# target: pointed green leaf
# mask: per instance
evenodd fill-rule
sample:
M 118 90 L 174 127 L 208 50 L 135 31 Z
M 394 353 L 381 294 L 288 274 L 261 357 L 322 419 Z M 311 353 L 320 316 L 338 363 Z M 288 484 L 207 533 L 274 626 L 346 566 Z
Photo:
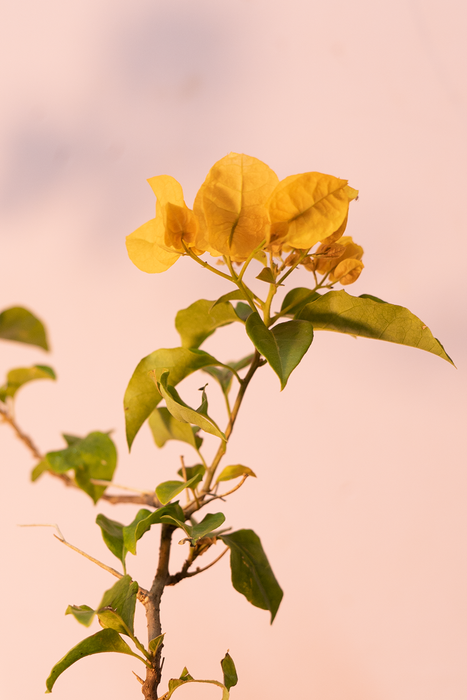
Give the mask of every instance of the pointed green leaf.
M 0 338 L 33 345 L 43 348 L 45 350 L 49 350 L 45 328 L 41 321 L 28 310 L 21 307 L 12 307 L 0 313 Z
M 161 375 L 160 380 L 157 384 L 159 391 L 165 400 L 167 408 L 174 417 L 182 422 L 190 423 L 198 426 L 205 431 L 226 441 L 225 435 L 220 430 L 213 420 L 209 416 L 205 416 L 199 413 L 185 404 L 173 386 L 169 385 L 169 372 L 165 372 Z
M 198 348 L 218 328 L 239 320 L 231 304 L 227 301 L 217 302 L 202 299 L 193 303 L 189 307 L 178 312 L 176 316 L 175 324 L 176 328 L 180 335 L 182 346 L 186 348 Z
M 198 427 L 194 428 L 190 425 L 176 420 L 165 407 L 161 407 L 154 410 L 150 415 L 148 421 L 155 443 L 159 448 L 163 447 L 168 440 L 178 440 L 189 444 L 197 450 L 201 446 L 203 439 L 196 434 Z
M 76 620 L 88 628 L 90 626 L 93 620 L 95 615 L 95 611 L 87 605 L 83 605 L 79 606 L 69 605 L 66 610 L 65 615 L 72 614 Z
M 126 568 L 125 561 L 126 551 L 124 547 L 123 534 L 123 525 L 117 521 L 113 520 L 102 514 L 99 514 L 96 519 L 96 522 L 101 529 L 103 539 L 108 548 L 121 562 L 125 572 Z
M 62 434 L 62 436 L 66 442 L 68 446 L 70 446 L 78 442 L 84 438 L 68 434 Z
M 185 482 L 177 481 L 167 481 L 158 485 L 155 490 L 158 500 L 164 505 L 168 504 L 169 502 L 184 490 L 193 485 L 195 481 L 199 484 L 199 478 L 197 474 L 193 478 Z
M 123 528 L 124 545 L 127 550 L 134 555 L 136 555 L 136 545 L 138 540 L 150 529 L 152 525 L 167 522 L 165 516 L 170 515 L 183 521 L 184 517 L 183 511 L 177 502 L 162 507 L 155 511 L 150 511 L 146 509 L 140 509 L 135 518 L 129 525 Z
M 132 635 L 133 634 L 136 599 L 139 587 L 137 582 L 132 580 L 130 576 L 126 575 L 120 579 L 110 589 L 105 592 L 101 602 L 97 610 L 99 617 L 102 610 L 110 607 L 120 617 Z M 118 625 L 117 620 L 113 620 L 107 625 L 115 629 Z M 121 625 L 121 629 L 117 629 L 116 631 L 127 634 L 129 633 Z
M 299 287 L 289 291 L 284 298 L 281 307 L 281 314 L 293 316 L 299 312 L 306 304 L 319 298 L 320 294 L 307 288 Z
M 218 361 L 210 355 L 199 350 L 194 352 L 180 346 L 179 348 L 163 349 L 157 350 L 141 360 L 131 378 L 125 393 L 124 402 L 127 441 L 130 449 L 136 435 L 142 425 L 162 399 L 161 395 L 154 381 L 150 375 L 150 371 L 155 370 L 157 376 L 167 369 L 170 373 L 169 385 L 174 386 L 186 377 L 197 370 L 210 365 L 219 365 Z
M 164 639 L 165 633 L 162 634 L 152 639 L 149 643 L 149 650 L 153 655 L 154 656 L 159 648 L 162 644 Z
M 309 320 L 316 330 L 327 330 L 391 342 L 421 349 L 434 354 L 453 364 L 440 342 L 434 337 L 428 327 L 407 309 L 403 307 L 386 303 L 367 296 L 359 297 L 354 297 L 343 291 L 331 291 L 305 306 L 299 313 L 299 318 Z
M 200 391 L 202 391 L 202 395 L 201 404 L 196 411 L 198 413 L 205 416 L 208 416 L 208 400 L 206 390 L 207 383 L 205 386 L 200 388 Z
M 47 453 L 46 458 L 51 470 L 57 473 L 65 473 L 71 469 L 75 470 L 75 479 L 79 487 L 87 493 L 96 504 L 107 487 L 92 484 L 91 479 L 110 481 L 113 476 L 117 462 L 117 455 L 114 443 L 107 434 L 99 432 L 92 432 L 88 436 L 73 443 L 67 449 Z
M 144 662 L 144 659 L 132 651 L 128 645 L 114 629 L 104 629 L 85 639 L 70 650 L 53 668 L 46 682 L 46 693 L 50 693 L 58 677 L 73 664 L 77 661 L 87 656 L 99 653 L 110 652 L 124 653 L 137 658 Z
M 219 536 L 231 550 L 231 561 L 232 583 L 234 588 L 245 596 L 250 603 L 257 607 L 270 611 L 272 623 L 276 615 L 283 596 L 283 592 L 274 575 L 259 538 L 252 530 L 244 529 L 232 533 Z
M 163 696 L 164 700 L 170 700 L 175 690 L 187 683 L 200 683 L 216 685 L 222 689 L 222 696 L 221 700 L 229 700 L 230 696 L 229 690 L 223 684 L 218 681 L 210 680 L 195 680 L 189 673 L 185 667 L 179 679 L 170 679 L 168 685 L 170 691 Z
M 191 527 L 191 536 L 195 541 L 201 538 L 206 536 L 215 530 L 222 525 L 225 521 L 225 515 L 222 513 L 217 513 L 213 514 L 207 514 L 200 523 L 199 523 Z
M 256 279 L 263 281 L 270 284 L 275 284 L 276 281 L 272 271 L 270 267 L 266 267 L 262 269 L 262 271 L 257 275 Z
M 250 315 L 246 323 L 246 331 L 256 348 L 266 359 L 281 381 L 281 390 L 285 388 L 291 372 L 295 369 L 309 348 L 313 339 L 313 328 L 311 323 L 294 320 L 275 325 L 270 331 L 266 326 L 257 312 Z
M 40 365 L 33 365 L 35 366 L 24 368 L 17 368 L 9 371 L 7 375 L 7 383 L 2 387 L 0 387 L 0 400 L 5 402 L 7 397 L 13 398 L 18 390 L 20 388 L 25 384 L 38 379 L 50 379 L 55 380 L 56 376 L 54 371 L 51 367 Z
M 216 305 L 221 304 L 225 302 L 236 300 L 246 300 L 245 294 L 239 289 L 232 291 L 223 295 L 213 303 L 210 310 L 212 310 Z
M 50 470 L 48 461 L 44 458 L 35 466 L 31 472 L 31 481 L 34 482 L 45 472 Z
M 235 312 L 239 318 L 241 320 L 245 322 L 250 315 L 252 313 L 253 313 L 252 309 L 249 305 L 242 302 L 240 302 L 236 305 L 235 310 Z
M 225 656 L 221 661 L 221 665 L 223 673 L 224 679 L 224 684 L 226 688 L 230 691 L 231 687 L 237 685 L 238 681 L 238 676 L 236 670 L 235 665 L 232 658 L 228 652 L 227 652 Z
M 216 483 L 230 480 L 246 475 L 256 477 L 256 474 L 248 467 L 238 464 L 236 465 L 230 465 L 224 468 L 217 478 Z

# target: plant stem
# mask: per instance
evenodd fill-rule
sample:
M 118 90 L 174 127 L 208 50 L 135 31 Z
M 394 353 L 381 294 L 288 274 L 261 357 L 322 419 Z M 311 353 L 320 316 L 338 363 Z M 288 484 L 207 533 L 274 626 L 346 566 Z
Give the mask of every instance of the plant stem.
M 162 633 L 160 613 L 160 604 L 162 595 L 169 578 L 169 564 L 172 535 L 176 528 L 173 525 L 163 524 L 161 530 L 161 535 L 158 568 L 153 583 L 149 592 L 146 604 L 146 613 L 148 629 L 148 644 Z M 142 686 L 142 690 L 145 700 L 157 700 L 158 696 L 157 690 L 161 680 L 162 665 L 161 662 L 161 653 L 163 645 L 161 643 L 151 663 L 151 668 L 147 668 L 146 679 Z
M 260 355 L 256 350 L 248 372 L 240 386 L 225 433 L 226 439 L 228 440 L 232 432 L 245 392 L 254 374 L 261 364 Z M 217 468 L 226 450 L 226 443 L 222 441 L 212 463 L 207 472 L 201 493 L 203 496 L 208 493 Z
M 196 262 L 205 268 L 209 269 L 212 272 L 232 282 L 234 280 L 228 275 L 215 268 L 205 261 L 201 260 L 200 257 L 196 256 L 182 241 L 184 247 L 187 255 L 188 255 Z

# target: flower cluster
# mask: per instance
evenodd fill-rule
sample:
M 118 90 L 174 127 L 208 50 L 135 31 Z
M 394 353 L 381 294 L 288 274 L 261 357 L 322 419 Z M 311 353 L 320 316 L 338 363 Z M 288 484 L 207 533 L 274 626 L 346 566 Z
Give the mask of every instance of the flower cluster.
M 361 259 L 363 250 L 348 237 L 342 238 L 347 222 L 349 203 L 358 196 L 358 191 L 350 187 L 346 180 L 316 172 L 311 172 L 290 176 L 280 181 L 274 171 L 258 159 L 242 154 L 230 153 L 212 167 L 196 196 L 192 210 L 186 206 L 181 185 L 172 177 L 165 175 L 150 178 L 149 183 L 156 196 L 156 216 L 127 237 L 127 248 L 130 259 L 140 269 L 149 273 L 163 272 L 173 265 L 180 256 L 186 254 L 198 256 L 207 253 L 214 257 L 227 257 L 234 262 L 243 262 L 255 252 L 263 249 L 279 259 L 283 252 L 302 255 L 311 254 L 302 261 L 307 269 L 330 275 L 330 280 L 348 284 L 357 278 L 363 266 Z M 314 253 L 309 251 L 319 243 L 320 247 Z

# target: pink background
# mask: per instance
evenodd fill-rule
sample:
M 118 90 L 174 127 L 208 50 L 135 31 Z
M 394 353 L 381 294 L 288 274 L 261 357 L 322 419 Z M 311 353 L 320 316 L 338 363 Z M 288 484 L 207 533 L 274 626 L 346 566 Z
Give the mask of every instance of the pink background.
M 162 276 L 141 274 L 127 259 L 124 236 L 154 215 L 154 196 L 144 179 L 167 172 L 181 181 L 189 205 L 212 163 L 232 150 L 264 159 L 281 177 L 313 169 L 349 179 L 361 196 L 352 206 L 348 232 L 365 248 L 365 271 L 350 293 L 370 293 L 412 309 L 440 338 L 459 370 L 432 355 L 393 345 L 321 332 L 282 395 L 276 377 L 265 367 L 251 388 L 225 463 L 246 463 L 257 472 L 224 508 L 231 526 L 257 530 L 286 596 L 272 628 L 267 613 L 252 607 L 230 586 L 228 558 L 207 573 L 165 592 L 162 618 L 167 630 L 166 680 L 187 665 L 194 678 L 220 678 L 219 661 L 229 647 L 241 679 L 231 698 L 303 698 L 317 700 L 464 700 L 467 694 L 465 399 L 466 392 L 465 267 L 465 181 L 467 109 L 464 2 L 415 0 L 328 2 L 244 0 L 18 1 L 3 7 L 0 48 L 5 75 L 2 79 L 0 202 L 1 206 L 1 308 L 24 304 L 48 324 L 53 354 L 12 343 L 1 343 L 0 377 L 11 367 L 50 362 L 60 379 L 23 388 L 17 400 L 17 419 L 44 451 L 62 448 L 61 431 L 77 434 L 113 429 L 120 456 L 116 482 L 148 490 L 175 474 L 181 452 L 191 462 L 190 448 L 172 443 L 158 452 L 145 425 L 129 457 L 124 438 L 122 394 L 139 359 L 157 348 L 178 345 L 173 316 L 195 298 L 215 298 L 231 288 L 185 259 Z M 58 523 L 68 540 L 114 567 L 119 563 L 106 549 L 94 520 L 99 511 L 129 523 L 136 508 L 98 505 L 47 477 L 31 486 L 28 475 L 34 461 L 5 425 L 0 429 L 2 476 L 2 690 L 5 698 L 40 698 L 51 666 L 87 632 L 63 612 L 69 603 L 96 605 L 114 579 L 57 542 L 49 529 L 18 529 L 17 523 Z M 57 681 L 55 698 L 140 697 L 131 669 L 141 674 L 139 661 L 119 655 L 104 655 L 81 661 Z M 155 567 L 158 528 L 140 542 L 138 558 L 128 555 L 129 572 L 147 587 Z M 222 330 L 205 346 L 226 361 L 249 351 L 249 342 L 238 326 Z M 178 691 L 179 699 L 219 697 L 215 687 L 189 686 Z M 186 400 L 196 403 L 199 376 L 181 387 Z M 209 388 L 213 414 L 223 406 L 212 383 Z M 309 284 L 308 272 L 296 273 L 293 286 Z M 140 609 L 139 635 L 146 634 Z M 177 562 L 186 552 L 175 546 Z

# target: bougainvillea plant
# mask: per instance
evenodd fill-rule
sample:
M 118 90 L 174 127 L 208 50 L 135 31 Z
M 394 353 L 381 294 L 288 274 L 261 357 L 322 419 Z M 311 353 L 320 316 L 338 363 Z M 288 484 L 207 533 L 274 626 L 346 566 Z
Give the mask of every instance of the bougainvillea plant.
M 102 629 L 75 645 L 53 668 L 45 684 L 49 693 L 65 669 L 85 656 L 107 651 L 132 655 L 142 664 L 141 689 L 146 700 L 168 699 L 186 683 L 210 683 L 220 687 L 223 700 L 227 700 L 238 679 L 234 663 L 228 652 L 221 661 L 222 680 L 195 680 L 185 666 L 179 678 L 169 680 L 161 695 L 164 636 L 170 633 L 170 621 L 161 623 L 160 606 L 164 589 L 207 570 L 229 552 L 232 586 L 253 605 L 268 611 L 273 622 L 284 595 L 257 534 L 249 528 L 232 532 L 218 504 L 256 474 L 245 464 L 228 464 L 228 445 L 247 390 L 256 373 L 269 365 L 278 378 L 281 391 L 311 346 L 315 332 L 328 330 L 416 347 L 453 362 L 425 324 L 406 309 L 368 294 L 353 296 L 339 287 L 353 284 L 363 271 L 363 249 L 345 234 L 350 206 L 359 193 L 345 180 L 313 171 L 281 179 L 259 159 L 233 152 L 213 165 L 197 194 L 192 210 L 186 206 L 181 185 L 173 178 L 163 174 L 148 180 L 156 198 L 156 216 L 127 237 L 127 251 L 132 262 L 145 273 L 164 273 L 183 255 L 226 282 L 226 292 L 219 299 L 197 300 L 176 314 L 175 325 L 180 335 L 179 347 L 156 350 L 141 360 L 130 379 L 123 399 L 129 449 L 146 420 L 159 449 L 172 439 L 190 445 L 194 463 L 177 469 L 173 480 L 157 484 L 144 493 L 116 495 L 109 490 L 117 463 L 116 449 L 109 434 L 95 431 L 82 438 L 64 433 L 65 447 L 42 455 L 14 419 L 13 404 L 18 389 L 31 380 L 56 378 L 52 368 L 42 365 L 11 370 L 0 390 L 0 417 L 11 426 L 38 461 L 32 472 L 33 482 L 46 472 L 85 492 L 94 501 L 142 505 L 131 522 L 125 524 L 99 513 L 96 522 L 106 545 L 119 562 L 117 570 L 87 555 L 119 580 L 105 592 L 98 607 L 70 605 L 66 611 L 87 628 L 96 617 Z M 27 310 L 16 306 L 0 313 L 0 338 L 48 347 L 43 323 Z M 189 406 L 176 388 L 189 374 L 202 372 L 216 382 L 225 399 L 227 423 L 210 415 L 206 390 L 202 389 L 201 406 Z M 160 526 L 159 561 L 152 581 L 146 589 L 127 572 L 127 554 L 137 555 L 137 542 L 153 527 Z M 217 358 L 199 348 L 218 328 L 234 323 L 251 341 L 251 353 L 234 361 Z M 277 291 L 286 285 L 299 266 L 310 272 L 310 287 L 288 288 L 280 306 L 274 306 Z M 186 547 L 186 561 L 178 572 L 170 572 L 170 555 L 175 532 L 177 541 Z M 137 600 L 146 612 L 148 640 L 138 640 L 133 631 Z M 210 461 L 203 450 L 204 432 L 219 440 L 217 450 Z M 221 555 L 209 558 L 211 547 L 220 540 L 225 546 Z M 197 567 L 202 554 L 209 562 Z

